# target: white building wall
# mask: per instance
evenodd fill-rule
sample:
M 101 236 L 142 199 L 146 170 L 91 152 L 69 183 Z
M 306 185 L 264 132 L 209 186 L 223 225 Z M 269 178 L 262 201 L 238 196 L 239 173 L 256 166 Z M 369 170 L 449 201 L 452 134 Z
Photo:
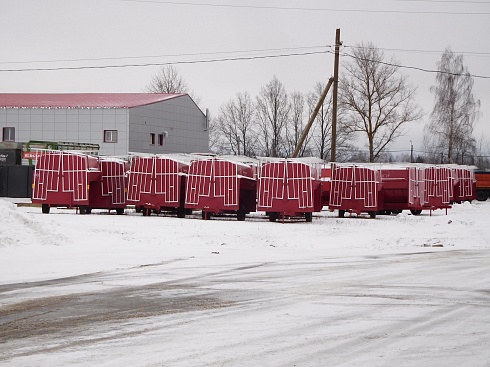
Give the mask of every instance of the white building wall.
M 133 152 L 156 153 L 187 153 L 202 152 L 204 153 L 209 151 L 209 133 L 206 124 L 206 117 L 189 96 L 186 95 L 154 104 L 129 109 L 129 119 L 130 125 L 129 150 Z M 158 135 L 165 134 L 163 145 L 159 145 Z M 151 145 L 151 134 L 155 134 L 155 144 Z
M 57 142 L 64 141 L 68 142 L 93 143 L 100 145 L 100 155 L 121 156 L 128 154 L 128 150 L 132 152 L 165 153 L 176 153 L 209 152 L 209 134 L 206 124 L 206 117 L 189 96 L 185 95 L 171 99 L 141 107 L 128 108 L 0 108 L 0 135 L 3 127 L 15 127 L 15 141 L 23 143 L 33 140 L 52 141 Z M 116 130 L 118 135 L 118 143 L 104 143 L 104 130 Z M 165 134 L 163 145 L 159 145 L 158 134 Z M 151 133 L 155 134 L 155 144 L 151 145 L 150 137 Z
M 34 140 L 61 142 L 95 143 L 100 145 L 100 155 L 127 155 L 128 121 L 127 109 L 103 108 L 97 109 L 35 108 L 5 108 L 0 110 L 0 128 L 7 127 L 15 127 L 15 142 L 26 142 Z M 118 143 L 104 143 L 104 130 L 118 130 Z

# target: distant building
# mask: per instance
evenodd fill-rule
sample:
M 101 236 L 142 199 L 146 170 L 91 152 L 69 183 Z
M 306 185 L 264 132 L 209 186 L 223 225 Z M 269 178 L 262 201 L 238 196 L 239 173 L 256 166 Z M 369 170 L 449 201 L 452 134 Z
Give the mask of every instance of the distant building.
M 64 94 L 0 94 L 0 117 L 1 141 L 24 143 L 34 140 L 46 141 L 100 144 L 100 155 L 124 156 L 129 152 L 158 153 L 188 153 L 209 151 L 209 137 L 207 117 L 187 94 L 112 93 Z

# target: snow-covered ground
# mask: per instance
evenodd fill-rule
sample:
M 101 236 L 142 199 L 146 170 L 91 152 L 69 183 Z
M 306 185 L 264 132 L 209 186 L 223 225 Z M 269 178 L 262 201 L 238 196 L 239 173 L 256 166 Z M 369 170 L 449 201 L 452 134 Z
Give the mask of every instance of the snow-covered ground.
M 170 216 L 145 216 L 129 211 L 123 216 L 101 212 L 82 216 L 69 209 L 52 209 L 50 214 L 42 214 L 40 208 L 15 206 L 16 199 L 0 199 L 0 366 L 375 366 L 490 366 L 490 201 L 459 204 L 449 210 L 413 216 L 406 212 L 396 216 L 337 218 L 335 213 L 325 211 L 313 217 L 313 223 L 301 222 L 271 223 L 260 213 L 249 215 L 244 223 L 222 217 L 203 222 L 199 215 L 182 219 Z

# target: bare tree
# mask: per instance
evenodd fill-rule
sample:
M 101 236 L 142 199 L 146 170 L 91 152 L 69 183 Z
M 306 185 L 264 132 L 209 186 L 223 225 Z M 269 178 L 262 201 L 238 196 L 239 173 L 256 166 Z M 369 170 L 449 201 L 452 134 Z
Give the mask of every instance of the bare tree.
M 319 158 L 326 159 L 330 155 L 331 139 L 332 97 L 327 96 L 320 108 L 316 117 L 313 127 L 313 139 Z M 310 116 L 316 106 L 325 88 L 324 84 L 320 82 L 315 84 L 313 92 L 310 92 L 308 96 L 308 103 Z
M 201 105 L 201 99 L 194 91 L 189 88 L 187 83 L 184 78 L 180 75 L 179 71 L 172 65 L 162 66 L 158 73 L 154 75 L 150 83 L 146 87 L 145 91 L 148 93 L 184 93 L 189 95 L 197 105 Z
M 292 92 L 290 95 L 290 111 L 288 120 L 285 128 L 286 134 L 286 156 L 292 156 L 301 138 L 305 126 L 305 98 L 301 92 Z M 311 150 L 309 146 L 309 141 L 312 140 L 308 137 L 303 143 L 298 155 L 300 156 L 311 155 Z
M 146 90 L 149 93 L 188 93 L 188 88 L 187 83 L 179 73 L 177 69 L 171 65 L 169 66 L 162 66 L 158 73 L 154 75 L 150 83 L 147 85 Z
M 287 122 L 290 107 L 287 93 L 283 84 L 275 76 L 266 86 L 262 87 L 260 94 L 257 98 L 257 115 L 259 124 L 259 128 L 261 132 L 261 142 L 263 146 L 263 153 L 267 156 L 276 157 L 285 155 L 283 147 L 285 138 L 284 135 L 284 128 Z
M 209 133 L 209 152 L 216 154 L 232 154 L 228 149 L 228 144 L 224 139 L 219 127 L 219 123 L 217 119 L 210 114 L 208 115 L 209 121 L 209 125 L 208 129 Z
M 406 123 L 418 120 L 422 115 L 420 108 L 414 103 L 415 88 L 408 84 L 405 76 L 397 74 L 398 67 L 393 59 L 385 63 L 383 52 L 370 43 L 359 45 L 353 48 L 352 61 L 345 65 L 346 72 L 340 80 L 340 105 L 345 111 L 345 119 L 346 127 L 353 133 L 358 132 L 366 134 L 370 162 L 376 161 L 389 145 L 404 133 L 403 128 Z
M 448 47 L 444 52 L 438 66 L 439 72 L 436 77 L 436 85 L 431 87 L 431 91 L 435 96 L 435 104 L 428 124 L 425 129 L 429 134 L 425 141 L 426 149 L 446 154 L 442 161 L 452 163 L 459 163 L 464 160 L 465 155 L 476 153 L 476 140 L 472 137 L 474 125 L 479 116 L 480 101 L 475 98 L 472 91 L 474 80 L 463 63 L 463 55 L 456 55 Z
M 330 159 L 332 128 L 332 95 L 330 94 L 323 102 L 317 115 L 313 126 L 312 137 L 315 147 L 316 155 L 320 158 L 326 160 Z M 354 137 L 346 127 L 344 121 L 342 108 L 339 108 L 337 115 L 337 161 L 341 162 L 346 160 L 350 154 L 348 151 L 354 147 L 348 141 Z M 313 91 L 308 94 L 308 103 L 310 116 L 313 111 L 321 95 L 325 88 L 325 83 L 319 82 L 314 85 Z
M 227 142 L 232 153 L 239 155 L 254 156 L 257 143 L 254 129 L 255 127 L 255 106 L 249 94 L 246 92 L 244 93 L 238 93 L 235 100 L 231 100 L 220 108 L 220 113 L 218 117 L 218 128 L 222 135 Z

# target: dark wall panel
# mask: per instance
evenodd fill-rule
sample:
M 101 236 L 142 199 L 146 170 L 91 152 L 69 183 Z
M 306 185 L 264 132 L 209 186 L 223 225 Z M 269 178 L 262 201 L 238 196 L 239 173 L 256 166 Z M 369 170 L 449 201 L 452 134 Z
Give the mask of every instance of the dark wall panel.
M 7 197 L 8 195 L 8 166 L 0 166 L 0 197 Z
M 32 193 L 32 166 L 0 166 L 0 196 L 16 198 L 30 198 Z

